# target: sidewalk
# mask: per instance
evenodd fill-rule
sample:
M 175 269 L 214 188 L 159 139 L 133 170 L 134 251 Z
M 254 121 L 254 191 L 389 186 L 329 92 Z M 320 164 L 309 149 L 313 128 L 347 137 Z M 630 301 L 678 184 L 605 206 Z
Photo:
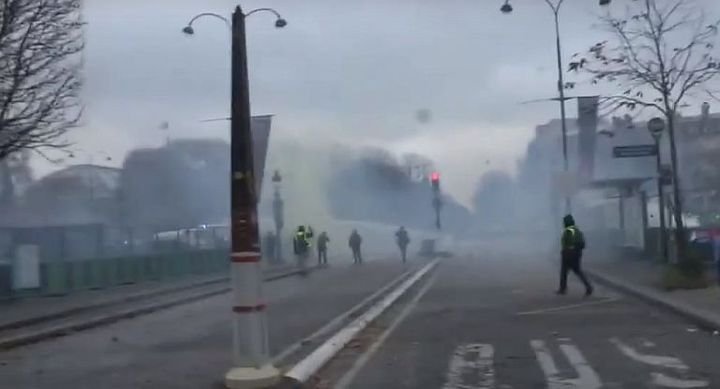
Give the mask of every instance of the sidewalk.
M 587 273 L 598 281 L 609 285 L 656 305 L 661 306 L 683 316 L 701 326 L 710 329 L 720 329 L 720 288 L 715 280 L 716 273 L 714 268 L 708 269 L 708 274 L 713 280 L 712 285 L 707 289 L 665 291 L 660 284 L 663 266 L 649 260 L 628 260 L 596 261 L 590 258 L 586 263 Z
M 228 274 L 215 274 L 190 277 L 169 281 L 154 281 L 95 290 L 80 291 L 57 297 L 38 296 L 0 302 L 0 330 L 6 330 L 64 317 L 99 307 L 134 301 L 209 285 L 222 283 L 228 281 Z M 289 265 L 266 268 L 265 273 L 266 279 L 274 279 L 292 271 L 296 267 Z

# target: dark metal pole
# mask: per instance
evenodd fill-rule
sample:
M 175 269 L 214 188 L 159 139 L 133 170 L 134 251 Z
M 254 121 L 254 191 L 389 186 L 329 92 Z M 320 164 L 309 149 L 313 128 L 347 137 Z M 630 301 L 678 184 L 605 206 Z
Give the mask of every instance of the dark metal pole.
M 686 240 L 682 206 L 682 199 L 680 191 L 679 171 L 675 133 L 675 119 L 673 115 L 667 115 L 668 136 L 669 136 L 671 158 L 673 195 L 672 197 L 674 204 L 673 212 L 675 221 L 675 231 L 676 247 L 677 261 L 685 261 L 684 256 L 686 252 L 687 241 Z
M 565 101 L 564 84 L 562 62 L 561 42 L 560 38 L 559 19 L 559 7 L 557 8 L 553 8 L 555 25 L 556 39 L 557 71 L 558 69 L 558 88 L 560 104 L 561 114 L 562 144 L 563 158 L 565 172 L 569 172 L 569 167 L 567 143 L 567 125 Z M 565 210 L 567 214 L 571 213 L 571 200 L 569 194 L 566 193 L 565 200 Z
M 433 206 L 433 207 L 435 211 L 435 225 L 438 230 L 441 230 L 441 223 L 440 212 L 442 205 L 442 203 L 440 197 L 439 189 L 434 189 Z
M 660 252 L 663 263 L 669 263 L 668 252 L 668 248 L 667 233 L 665 215 L 665 205 L 662 178 L 662 168 L 660 150 L 660 137 L 655 137 L 657 151 L 656 156 L 656 165 L 658 177 L 657 180 L 658 204 L 659 219 L 660 229 L 659 227 Z
M 279 189 L 277 186 L 275 190 L 273 202 L 273 209 L 276 232 L 276 258 L 278 262 L 282 262 L 282 230 L 284 226 L 284 202 L 280 195 Z
M 277 372 L 270 363 L 267 331 L 266 308 L 262 293 L 262 283 L 260 263 L 261 259 L 257 212 L 257 197 L 254 178 L 250 104 L 245 29 L 245 16 L 238 5 L 232 17 L 231 88 L 231 272 L 233 287 L 234 361 L 236 366 L 226 374 L 226 386 L 231 387 L 239 387 L 239 382 L 256 379 L 261 376 L 269 381 L 277 377 Z

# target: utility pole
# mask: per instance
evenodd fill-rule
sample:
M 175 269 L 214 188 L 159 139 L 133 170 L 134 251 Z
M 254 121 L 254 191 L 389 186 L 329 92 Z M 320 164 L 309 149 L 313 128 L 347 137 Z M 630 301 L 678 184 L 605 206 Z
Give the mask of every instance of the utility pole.
M 654 118 L 648 121 L 647 126 L 650 133 L 655 141 L 656 147 L 656 162 L 657 174 L 658 208 L 660 229 L 659 233 L 660 247 L 660 252 L 663 263 L 669 263 L 668 250 L 668 244 L 665 211 L 665 204 L 663 186 L 663 173 L 660 148 L 661 143 L 660 142 L 665 126 L 664 121 L 660 118 Z
M 270 362 L 266 309 L 262 288 L 263 284 L 260 263 L 261 258 L 257 211 L 257 195 L 255 185 L 253 151 L 251 133 L 251 121 L 245 27 L 245 16 L 238 5 L 232 15 L 231 86 L 231 269 L 233 289 L 233 335 L 234 367 L 226 373 L 225 379 L 226 387 L 234 389 L 263 387 L 273 384 L 279 376 L 279 372 Z
M 441 224 L 440 211 L 442 207 L 442 204 L 440 188 L 440 176 L 438 172 L 433 172 L 430 177 L 433 191 L 433 206 L 435 213 L 435 225 L 438 230 L 441 230 Z

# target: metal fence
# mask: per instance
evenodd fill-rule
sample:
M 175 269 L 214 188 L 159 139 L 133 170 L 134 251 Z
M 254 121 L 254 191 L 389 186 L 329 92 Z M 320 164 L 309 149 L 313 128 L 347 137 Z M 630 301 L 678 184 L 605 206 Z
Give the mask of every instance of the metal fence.
M 38 288 L 16 291 L 6 285 L 0 289 L 0 297 L 26 297 L 34 295 L 43 295 L 56 296 L 82 290 L 107 288 L 123 285 L 154 281 L 172 280 L 194 275 L 227 274 L 229 271 L 228 250 L 193 250 L 189 251 L 149 255 L 143 255 L 70 261 L 60 261 L 40 262 L 39 273 L 40 284 Z M 12 272 L 12 267 L 7 265 L 0 268 L 1 273 Z

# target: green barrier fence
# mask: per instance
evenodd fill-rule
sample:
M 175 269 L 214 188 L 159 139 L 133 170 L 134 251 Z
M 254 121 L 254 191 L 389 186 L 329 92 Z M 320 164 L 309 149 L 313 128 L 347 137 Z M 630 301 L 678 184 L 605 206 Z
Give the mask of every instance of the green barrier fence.
M 187 252 L 167 253 L 159 255 L 138 256 L 134 257 L 122 257 L 76 261 L 60 261 L 46 262 L 41 265 L 42 279 L 42 287 L 40 293 L 53 296 L 62 295 L 75 291 L 107 288 L 120 285 L 153 281 L 178 279 L 194 275 L 205 275 L 219 273 L 228 273 L 230 266 L 228 251 L 216 250 L 199 250 Z
M 66 295 L 69 291 L 68 274 L 67 275 L 65 263 L 59 262 L 51 262 L 46 264 L 45 265 L 45 273 L 44 286 L 43 290 L 45 294 L 52 296 Z

